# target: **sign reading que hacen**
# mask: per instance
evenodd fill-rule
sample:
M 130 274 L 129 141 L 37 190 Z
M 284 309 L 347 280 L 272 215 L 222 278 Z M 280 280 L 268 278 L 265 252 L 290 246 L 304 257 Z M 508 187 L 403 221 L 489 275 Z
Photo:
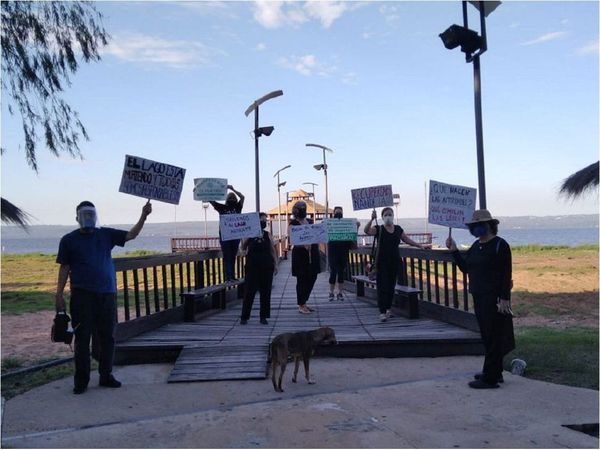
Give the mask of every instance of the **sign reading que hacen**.
M 455 228 L 468 228 L 464 223 L 472 218 L 473 213 L 475 209 L 476 197 L 476 189 L 474 188 L 456 185 L 452 185 L 436 181 L 430 179 L 429 196 L 429 212 L 428 223 L 435 224 Z
M 186 169 L 155 161 L 135 156 L 125 155 L 125 162 L 119 192 L 121 192 L 139 197 L 161 201 L 172 204 L 179 204 L 181 192 L 182 192 Z

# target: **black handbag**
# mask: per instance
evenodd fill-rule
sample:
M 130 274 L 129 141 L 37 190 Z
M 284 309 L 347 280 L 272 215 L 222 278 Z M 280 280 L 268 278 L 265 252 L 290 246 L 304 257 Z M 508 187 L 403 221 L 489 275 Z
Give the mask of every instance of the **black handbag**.
M 371 253 L 371 262 L 366 264 L 365 272 L 370 281 L 374 281 L 377 276 L 377 260 L 379 249 L 379 242 L 381 235 L 381 227 L 380 225 L 378 235 L 374 237 Z
M 64 343 L 70 345 L 73 339 L 73 329 L 69 328 L 69 323 L 71 319 L 67 313 L 63 312 L 58 312 L 55 317 L 53 323 L 51 330 L 51 340 L 54 342 L 59 342 Z

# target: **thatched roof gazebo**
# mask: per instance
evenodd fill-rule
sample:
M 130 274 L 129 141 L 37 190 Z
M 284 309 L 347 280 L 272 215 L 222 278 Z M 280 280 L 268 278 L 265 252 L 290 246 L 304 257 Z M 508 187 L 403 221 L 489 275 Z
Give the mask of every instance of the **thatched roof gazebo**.
M 307 205 L 307 217 L 319 220 L 325 218 L 325 206 L 315 202 L 312 197 L 312 193 L 309 193 L 301 189 L 287 193 L 287 198 L 285 203 L 282 202 L 281 207 L 277 206 L 267 211 L 268 218 L 273 222 L 277 222 L 279 211 L 281 212 L 281 220 L 285 222 L 289 221 L 291 217 L 293 205 L 300 200 L 304 200 Z M 334 209 L 329 208 L 329 218 L 332 214 Z

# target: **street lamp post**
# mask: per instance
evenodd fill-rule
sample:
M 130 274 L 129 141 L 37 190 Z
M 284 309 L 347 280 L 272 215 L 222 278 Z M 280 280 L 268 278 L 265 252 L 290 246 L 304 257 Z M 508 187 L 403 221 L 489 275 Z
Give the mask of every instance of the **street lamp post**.
M 313 219 L 316 223 L 316 207 L 315 194 L 315 190 L 314 186 L 318 186 L 318 184 L 317 183 L 309 182 L 304 182 L 301 184 L 306 185 L 312 185 L 312 189 L 313 205 Z
M 209 203 L 207 202 L 202 202 L 202 206 L 204 210 L 204 222 L 205 234 L 205 238 L 208 238 L 207 227 L 207 210 L 209 206 Z
M 284 170 L 291 167 L 291 165 L 286 165 L 286 166 L 280 169 L 273 175 L 277 177 L 278 202 L 278 223 L 279 241 L 281 242 L 281 214 L 280 193 L 280 188 L 286 185 L 286 181 L 280 182 L 280 179 L 279 174 Z M 286 207 L 286 212 L 287 210 L 287 205 Z
M 274 126 L 259 127 L 259 106 L 263 103 L 270 99 L 283 95 L 283 91 L 279 90 L 271 92 L 256 100 L 249 106 L 245 112 L 246 118 L 253 110 L 255 113 L 255 125 L 254 129 L 255 151 L 255 184 L 256 206 L 256 212 L 260 212 L 260 199 L 259 176 L 259 136 L 270 136 L 274 130 Z
M 328 197 L 328 185 L 327 170 L 326 155 L 326 151 L 333 153 L 333 150 L 325 146 L 318 144 L 311 143 L 307 143 L 306 146 L 309 147 L 316 147 L 322 149 L 323 153 L 323 164 L 316 165 L 313 167 L 317 170 L 323 169 L 324 173 L 325 181 L 325 218 L 329 218 Z
M 502 2 L 498 1 L 468 1 L 480 11 L 480 20 L 481 36 L 468 28 L 467 0 L 462 0 L 463 26 L 453 25 L 439 35 L 447 49 L 453 49 L 459 46 L 465 54 L 466 63 L 473 62 L 474 86 L 474 99 L 476 134 L 479 204 L 480 209 L 486 209 L 486 194 L 483 138 L 482 117 L 480 57 L 487 49 L 487 40 L 485 18 Z
M 393 194 L 393 203 L 395 208 L 396 224 L 398 224 L 399 218 L 398 213 L 398 209 L 400 202 L 400 194 L 396 194 Z

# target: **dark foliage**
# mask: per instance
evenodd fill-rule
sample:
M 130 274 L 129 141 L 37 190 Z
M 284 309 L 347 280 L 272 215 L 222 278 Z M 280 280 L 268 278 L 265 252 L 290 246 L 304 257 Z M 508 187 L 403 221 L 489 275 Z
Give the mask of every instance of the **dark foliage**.
M 1 1 L 2 87 L 8 98 L 8 109 L 11 114 L 20 114 L 22 121 L 26 158 L 31 168 L 37 171 L 36 150 L 40 135 L 48 148 L 55 156 L 64 151 L 74 157 L 81 157 L 79 145 L 81 138 L 89 139 L 85 129 L 77 114 L 61 96 L 64 87 L 70 85 L 69 76 L 78 70 L 78 59 L 88 62 L 100 60 L 99 48 L 107 43 L 108 36 L 101 23 L 102 16 L 90 2 Z
M 599 162 L 596 162 L 582 169 L 565 179 L 560 189 L 560 193 L 569 197 L 577 197 L 583 194 L 584 192 L 593 188 L 599 184 Z
M 25 212 L 4 198 L 0 198 L 1 204 L 1 220 L 6 223 L 12 223 L 20 226 L 26 228 L 30 218 L 29 214 Z

